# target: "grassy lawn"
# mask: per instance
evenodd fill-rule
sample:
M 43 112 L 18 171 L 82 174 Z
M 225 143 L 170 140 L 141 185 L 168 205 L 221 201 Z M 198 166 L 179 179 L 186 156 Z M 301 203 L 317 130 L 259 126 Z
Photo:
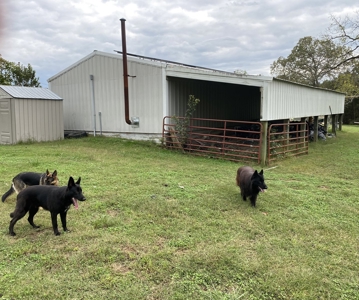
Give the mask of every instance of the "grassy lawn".
M 0 196 L 9 189 L 11 180 L 18 172 L 29 171 L 42 172 L 57 169 L 61 185 L 66 185 L 69 177 L 82 177 L 81 184 L 87 201 L 79 203 L 79 210 L 71 208 L 68 214 L 68 227 L 72 232 L 54 236 L 49 212 L 42 210 L 35 216 L 35 223 L 42 227 L 35 230 L 27 223 L 27 215 L 15 225 L 16 238 L 8 235 L 9 214 L 14 208 L 17 197 L 11 196 L 1 205 L 0 224 L 0 299 L 255 299 L 359 299 L 359 127 L 343 126 L 343 131 L 338 132 L 338 137 L 310 144 L 309 155 L 280 161 L 270 165 L 276 167 L 263 171 L 269 190 L 257 199 L 257 208 L 252 208 L 249 201 L 242 201 L 235 183 L 236 171 L 240 164 L 168 151 L 153 143 L 131 141 L 114 138 L 93 137 L 55 142 L 0 146 Z

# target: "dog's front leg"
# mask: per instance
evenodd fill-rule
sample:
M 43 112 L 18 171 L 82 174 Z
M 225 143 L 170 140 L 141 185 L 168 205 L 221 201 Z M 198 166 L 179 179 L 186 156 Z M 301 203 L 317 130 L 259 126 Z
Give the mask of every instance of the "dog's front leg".
M 251 205 L 254 207 L 256 207 L 256 203 L 257 195 L 255 194 L 256 195 L 251 195 L 250 197 Z
M 70 230 L 67 229 L 66 217 L 67 215 L 67 211 L 63 211 L 65 212 L 60 212 L 60 216 L 62 224 L 63 229 L 65 232 Z
M 58 230 L 57 217 L 57 213 L 51 212 L 51 217 L 52 221 L 53 229 L 55 235 L 60 235 L 60 232 Z

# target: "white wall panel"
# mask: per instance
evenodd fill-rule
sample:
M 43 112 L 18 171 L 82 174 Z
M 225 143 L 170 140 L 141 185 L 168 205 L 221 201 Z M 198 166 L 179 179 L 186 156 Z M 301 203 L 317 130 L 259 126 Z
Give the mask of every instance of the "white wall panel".
M 14 120 L 15 142 L 32 140 L 39 141 L 49 141 L 62 139 L 64 134 L 63 119 L 62 101 L 56 100 L 18 99 L 13 99 L 14 103 L 14 110 L 13 108 Z
M 329 105 L 330 106 L 333 114 L 340 114 L 344 113 L 344 103 L 345 95 L 331 91 L 303 86 L 283 81 L 275 80 L 268 84 L 263 101 L 263 120 L 271 120 L 295 118 L 324 115 L 330 115 Z
M 102 130 L 106 132 L 129 133 L 154 133 L 159 134 L 162 130 L 161 124 L 158 119 L 162 120 L 163 102 L 163 91 L 162 69 L 160 66 L 144 64 L 138 59 L 132 60 L 128 59 L 128 74 L 133 77 L 128 77 L 129 93 L 129 117 L 139 117 L 140 123 L 138 128 L 134 128 L 125 122 L 122 56 L 118 55 L 103 55 L 94 53 L 89 59 L 83 61 L 69 70 L 50 81 L 51 90 L 53 91 L 64 99 L 64 117 L 65 130 L 78 130 L 93 131 L 92 87 L 91 86 L 90 75 L 94 75 L 96 126 L 97 131 L 100 131 L 99 120 L 99 112 L 101 112 L 102 120 Z

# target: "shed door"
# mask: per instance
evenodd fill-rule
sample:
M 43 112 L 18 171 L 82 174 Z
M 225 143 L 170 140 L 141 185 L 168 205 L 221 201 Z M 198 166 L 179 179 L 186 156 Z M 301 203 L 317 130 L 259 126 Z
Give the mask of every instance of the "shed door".
M 11 132 L 12 132 L 11 125 L 11 116 L 10 103 L 10 99 L 0 99 L 0 144 L 10 144 L 12 143 L 12 139 Z

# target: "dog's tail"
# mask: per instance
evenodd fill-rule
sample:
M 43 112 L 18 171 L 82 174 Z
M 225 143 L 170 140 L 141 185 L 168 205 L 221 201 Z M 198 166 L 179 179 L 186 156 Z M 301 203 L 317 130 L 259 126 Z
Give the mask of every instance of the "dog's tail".
M 2 196 L 2 202 L 6 202 L 5 201 L 9 196 L 15 192 L 15 190 L 13 186 L 13 184 L 8 191 Z

